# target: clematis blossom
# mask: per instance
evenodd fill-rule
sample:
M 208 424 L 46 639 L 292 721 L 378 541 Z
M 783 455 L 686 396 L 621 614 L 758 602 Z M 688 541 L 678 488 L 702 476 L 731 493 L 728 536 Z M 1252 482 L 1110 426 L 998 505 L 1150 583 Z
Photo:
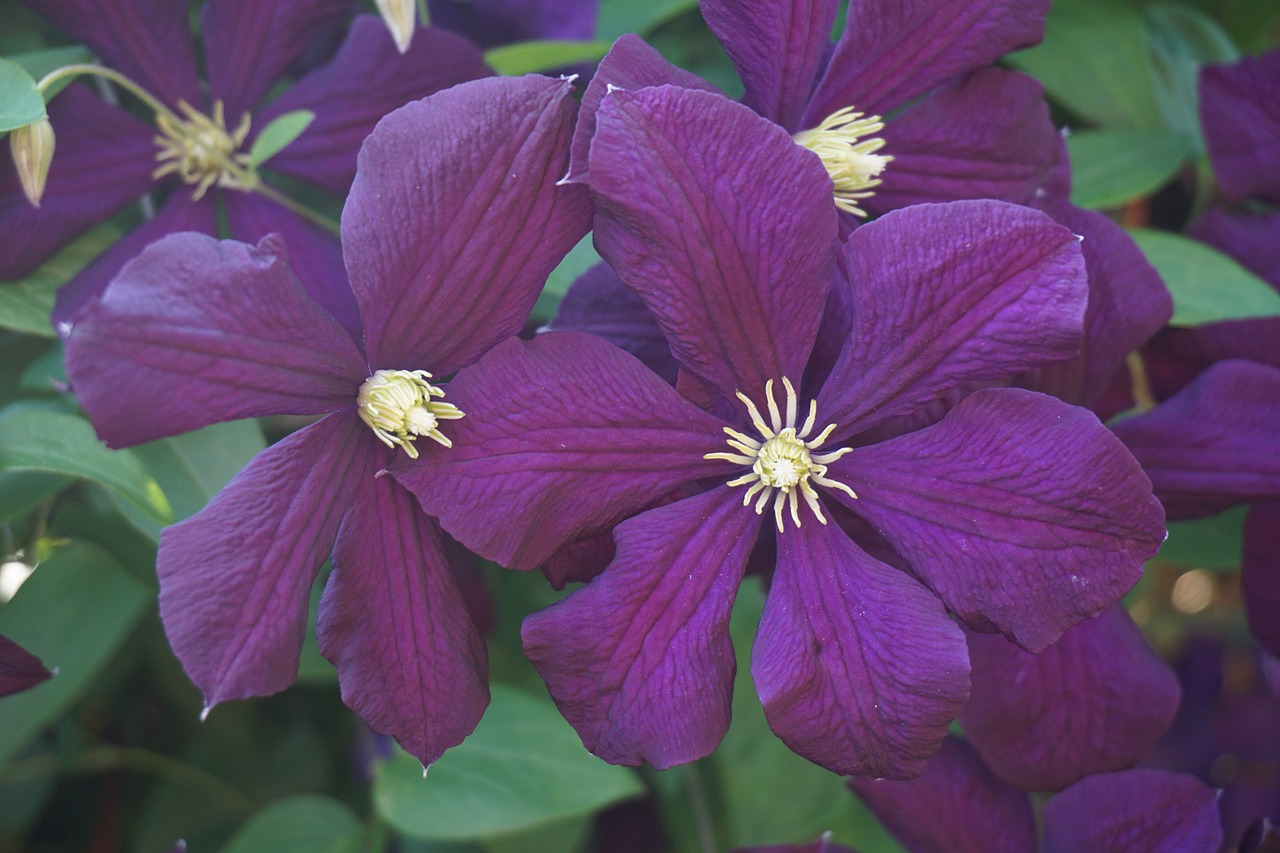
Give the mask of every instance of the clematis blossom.
M 173 235 L 148 248 L 75 317 L 67 342 L 67 369 L 76 393 L 102 439 L 118 448 L 231 419 L 282 413 L 324 416 L 260 453 L 200 513 L 162 532 L 157 560 L 161 617 L 171 645 L 208 705 L 283 690 L 296 676 L 311 588 L 326 557 L 334 564 L 320 604 L 317 628 L 320 650 L 338 669 L 343 699 L 376 731 L 391 735 L 426 765 L 468 735 L 488 700 L 486 652 L 453 578 L 447 541 L 439 527 L 393 479 L 377 475 L 397 455 L 416 459 L 424 443 L 447 448 L 452 427 L 474 416 L 451 401 L 437 383 L 521 328 L 547 276 L 589 227 L 589 202 L 581 188 L 556 186 L 564 171 L 575 106 L 569 80 L 534 77 L 476 80 L 411 104 L 387 116 L 365 143 L 342 220 L 344 256 L 363 331 L 361 352 L 334 317 L 311 299 L 291 270 L 283 240 L 273 234 L 254 246 L 192 234 Z
M 776 566 L 752 658 L 752 673 L 771 727 L 794 751 L 838 773 L 902 778 L 919 772 L 969 693 L 965 636 L 946 611 L 973 629 L 1000 632 L 1036 651 L 1125 593 L 1163 537 L 1162 513 L 1133 458 L 1090 412 L 1017 388 L 970 393 L 933 426 L 876 443 L 867 437 L 888 420 L 916 411 L 952 389 L 1075 356 L 1087 297 L 1076 237 L 1036 211 L 991 201 L 916 206 L 885 215 L 837 245 L 838 215 L 822 165 L 774 124 L 716 94 L 666 86 L 610 93 L 601 104 L 590 155 L 597 249 L 654 315 L 680 368 L 676 389 L 604 340 L 573 331 L 497 346 L 450 385 L 451 398 L 470 414 L 457 425 L 452 451 L 426 450 L 427 466 L 393 465 L 392 471 L 455 538 L 482 555 L 516 569 L 536 568 L 566 545 L 615 528 L 616 555 L 602 575 L 524 624 L 523 644 L 560 708 L 592 751 L 611 762 L 665 767 L 706 756 L 725 732 L 735 662 L 726 626 L 737 586 L 762 530 L 776 542 Z M 831 289 L 842 288 L 858 321 L 830 372 L 806 384 L 807 368 Z M 836 523 L 852 515 L 874 528 L 907 571 L 880 561 Z M 696 494 L 640 512 L 681 487 Z
M 54 676 L 37 657 L 9 638 L 0 635 L 0 698 L 29 689 Z

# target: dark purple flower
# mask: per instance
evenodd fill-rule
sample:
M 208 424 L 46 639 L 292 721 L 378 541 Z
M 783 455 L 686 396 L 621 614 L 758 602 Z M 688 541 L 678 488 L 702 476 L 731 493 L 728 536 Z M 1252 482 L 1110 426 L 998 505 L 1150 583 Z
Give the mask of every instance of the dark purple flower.
M 1092 414 L 1039 394 L 1006 388 L 970 394 L 934 426 L 864 447 L 862 436 L 960 386 L 1019 372 L 1075 355 L 1086 304 L 1082 260 L 1075 236 L 1036 211 L 985 200 L 896 210 L 855 232 L 836 255 L 837 215 L 824 169 L 777 126 L 717 95 L 668 86 L 609 95 L 601 107 L 591 153 L 596 247 L 656 317 L 681 368 L 676 391 L 627 354 L 592 336 L 565 332 L 502 344 L 456 379 L 449 393 L 471 416 L 459 423 L 452 453 L 431 452 L 427 467 L 393 465 L 393 472 L 463 545 L 513 568 L 535 568 L 567 544 L 615 526 L 616 558 L 590 585 L 524 623 L 524 645 L 563 712 L 595 753 L 617 763 L 669 766 L 707 755 L 725 731 L 734 662 L 727 629 L 730 607 L 767 509 L 778 538 L 776 567 L 751 667 L 771 727 L 793 750 L 840 773 L 901 777 L 917 773 L 969 692 L 965 638 L 944 608 L 975 629 L 1001 631 L 1034 651 L 1124 594 L 1163 537 L 1162 514 L 1137 466 Z M 801 385 L 830 289 L 842 288 L 858 322 L 830 372 L 812 391 Z M 830 519 L 836 506 L 870 522 L 912 574 L 880 563 Z M 683 484 L 702 484 L 700 494 L 630 517 Z
M 332 554 L 333 567 L 317 617 L 320 649 L 337 666 L 344 700 L 370 725 L 428 764 L 472 730 L 487 701 L 485 649 L 454 581 L 442 531 L 391 478 L 375 476 L 402 450 L 416 459 L 422 436 L 444 447 L 460 413 L 430 380 L 452 373 L 521 328 L 548 273 L 588 229 L 590 203 L 580 188 L 560 187 L 575 108 L 568 81 L 533 77 L 476 80 L 409 105 L 385 118 L 361 148 L 359 166 L 343 215 L 343 250 L 364 334 L 363 355 L 333 317 L 312 301 L 288 267 L 282 239 L 271 235 L 256 247 L 192 234 L 170 236 L 127 265 L 102 298 L 91 301 L 70 328 L 66 360 L 74 388 L 100 435 L 112 446 L 130 445 L 235 418 L 285 413 L 326 416 L 260 453 L 203 511 L 163 532 L 157 560 L 161 616 L 172 646 L 210 707 L 225 700 L 274 693 L 293 682 L 306 623 L 308 593 L 323 562 Z
M 50 672 L 37 657 L 10 639 L 0 635 L 0 697 L 6 696 L 29 689 L 51 678 L 54 673 Z
M 209 0 L 202 13 L 202 46 L 207 72 L 207 95 L 199 78 L 186 5 L 168 0 L 28 0 L 30 6 L 92 49 L 106 65 L 130 77 L 185 121 L 152 126 L 95 96 L 85 85 L 72 85 L 49 105 L 58 145 L 40 209 L 27 204 L 11 162 L 0 165 L 0 279 L 21 279 L 82 231 L 110 217 L 144 193 L 157 190 L 168 195 L 151 218 L 86 267 L 60 293 L 54 323 L 69 321 L 84 302 L 101 291 L 125 262 L 162 235 L 184 231 L 218 234 L 218 204 L 223 205 L 230 236 L 253 243 L 269 232 L 281 233 L 294 251 L 296 271 L 309 293 L 355 335 L 360 325 L 343 268 L 341 250 L 335 237 L 268 197 L 240 188 L 209 156 L 208 145 L 241 159 L 262 128 L 281 115 L 303 109 L 314 112 L 315 120 L 297 139 L 269 160 L 268 169 L 342 195 L 350 185 L 360 144 L 381 116 L 403 104 L 455 84 L 491 74 L 478 49 L 464 38 L 439 29 L 423 29 L 406 55 L 398 53 L 383 23 L 373 16 L 358 16 L 332 61 L 306 75 L 275 100 L 262 101 L 316 37 L 349 16 L 352 0 L 301 0 L 289 3 L 262 3 L 249 0 Z
M 536 39 L 565 40 L 589 40 L 594 34 L 599 0 L 466 0 L 427 0 L 432 24 L 459 32 L 483 47 Z

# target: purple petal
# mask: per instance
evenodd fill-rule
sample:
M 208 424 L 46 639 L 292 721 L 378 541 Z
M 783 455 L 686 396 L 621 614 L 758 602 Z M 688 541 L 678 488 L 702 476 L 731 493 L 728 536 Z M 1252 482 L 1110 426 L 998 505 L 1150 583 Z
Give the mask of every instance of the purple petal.
M 1069 629 L 1058 642 L 1033 656 L 997 635 L 970 634 L 969 639 L 973 686 L 972 697 L 961 714 L 962 727 L 984 760 L 1000 777 L 1025 790 L 1058 790 L 1089 774 L 1126 768 L 1144 758 L 1171 724 L 1179 706 L 1180 690 L 1176 673 L 1155 654 L 1121 605 L 1115 605 Z
M 831 465 L 829 476 L 850 486 L 860 497 L 856 501 L 835 490 L 829 492 L 874 525 L 908 562 L 916 574 L 972 629 L 1002 631 L 1021 647 L 1038 652 L 1057 640 L 1067 628 L 1113 603 L 1137 582 L 1143 561 L 1153 556 L 1164 538 L 1163 514 L 1141 469 L 1119 441 L 1088 411 L 1040 394 L 1014 389 L 981 390 L 965 398 L 936 425 L 869 447 L 859 448 Z
M 768 381 L 788 377 L 799 382 L 817 330 L 831 274 L 837 215 L 831 196 L 831 184 L 818 160 L 773 124 L 721 96 L 667 86 L 633 92 L 614 91 L 602 106 L 591 151 L 591 185 L 596 199 L 595 244 L 625 283 L 643 298 L 663 330 L 680 365 L 730 400 L 738 390 L 759 397 Z
M 1249 196 L 1260 196 L 1280 203 L 1280 106 L 1275 95 L 1280 89 L 1280 50 L 1273 50 L 1259 58 L 1247 57 L 1231 65 L 1208 65 L 1202 69 L 1199 81 L 1199 99 L 1201 120 L 1214 173 L 1225 196 L 1233 202 Z
M 32 207 L 23 193 L 13 161 L 6 149 L 0 160 L 0 279 L 10 280 L 24 277 L 86 229 L 110 217 L 150 188 L 157 150 L 152 138 L 156 131 L 119 108 L 108 104 L 81 85 L 71 85 L 48 105 L 49 117 L 57 135 L 57 143 L 40 209 Z
M 1280 212 L 1258 212 L 1247 210 L 1227 210 L 1211 207 L 1188 231 L 1189 235 L 1216 248 L 1233 258 L 1243 266 L 1268 282 L 1276 289 L 1280 289 Z
M 31 688 L 51 678 L 53 674 L 43 664 L 40 659 L 15 642 L 0 635 L 0 697 L 11 695 Z
M 302 219 L 290 210 L 258 194 L 237 192 L 229 192 L 222 195 L 231 238 L 255 244 L 268 234 L 276 233 L 288 249 L 290 266 L 312 300 L 334 317 L 358 345 L 363 340 L 359 312 L 346 274 L 340 241 L 333 235 Z
M 810 128 L 835 111 L 853 105 L 865 112 L 882 115 L 950 78 L 992 63 L 1007 52 L 1037 43 L 1042 37 L 1049 0 L 853 0 L 849 7 L 847 25 L 806 114 L 804 125 Z
M 198 109 L 204 104 L 198 80 L 187 4 L 166 0 L 24 0 L 27 4 L 76 40 L 87 45 L 103 64 L 123 74 L 172 107 L 182 98 Z
M 211 99 L 223 99 L 229 122 L 238 121 L 241 114 L 252 110 L 269 90 L 317 37 L 345 18 L 354 6 L 352 0 L 287 0 L 265 3 L 255 0 L 212 0 L 204 5 L 201 21 Z M 256 124 L 264 127 L 267 121 L 259 119 Z
M 1254 504 L 1245 519 L 1243 552 L 1241 562 L 1241 582 L 1244 605 L 1250 631 L 1262 647 L 1275 656 L 1280 656 L 1280 556 L 1280 502 L 1271 501 Z
M 51 319 L 55 328 L 64 333 L 80 311 L 89 303 L 101 296 L 126 263 L 138 256 L 146 247 L 167 235 L 187 231 L 216 235 L 218 227 L 218 209 L 214 197 L 207 197 L 194 203 L 187 192 L 180 189 L 173 193 L 155 216 L 141 224 L 97 257 L 59 290 Z
M 1143 769 L 1096 775 L 1082 780 L 1051 799 L 1043 808 L 1044 833 L 1042 841 L 1044 853 L 1075 853 L 1087 850 L 1093 853 L 1129 853 L 1136 850 L 1212 853 L 1218 850 L 1223 836 L 1216 791 L 1189 774 Z
M 742 506 L 736 489 L 724 487 L 636 516 L 616 528 L 617 558 L 601 576 L 559 603 L 526 619 L 522 632 L 525 652 L 546 682 L 559 709 L 593 753 L 614 764 L 637 765 L 646 761 L 658 770 L 704 757 L 716 747 L 728 726 L 735 661 L 728 630 L 729 615 L 747 559 L 761 525 L 758 516 Z
M 587 40 L 593 36 L 599 0 L 469 0 L 463 3 L 456 0 L 428 0 L 431 24 L 460 32 L 485 48 L 516 42 L 534 40 Z
M 556 186 L 565 169 L 575 107 L 569 81 L 530 76 L 471 81 L 404 107 L 382 121 L 361 149 L 358 172 L 341 219 L 347 270 L 361 310 L 369 359 L 374 368 L 427 369 L 444 375 L 476 359 L 497 342 L 520 331 L 549 273 L 589 229 L 590 202 L 581 187 Z
M 460 743 L 475 727 L 489 701 L 486 646 L 470 616 L 448 562 L 443 538 L 435 522 L 422 513 L 411 496 L 387 477 L 365 479 L 342 523 L 334 551 L 334 571 L 327 582 L 316 625 L 319 648 L 338 670 L 343 700 L 374 730 L 393 737 L 427 767 L 447 749 Z
M 386 24 L 371 16 L 358 16 L 334 59 L 297 82 L 255 118 L 257 126 L 264 127 L 276 117 L 295 110 L 311 110 L 316 118 L 296 140 L 269 160 L 265 168 L 314 182 L 338 195 L 346 195 L 354 178 L 360 146 L 382 117 L 405 104 L 468 80 L 492 75 L 479 50 L 466 39 L 437 28 L 418 29 L 406 54 L 397 53 Z
M 837 422 L 837 441 L 896 416 L 914 412 L 955 387 L 984 380 L 1004 378 L 1033 366 L 1068 358 L 1078 351 L 1088 290 L 1083 261 L 1077 238 L 1040 212 L 999 202 L 969 201 L 913 207 L 891 213 L 856 230 L 842 250 L 839 281 L 854 316 L 854 331 L 818 396 L 818 411 L 824 423 Z
M 973 198 L 987 198 L 1027 204 L 1047 179 L 1057 157 L 1058 135 L 1049 117 L 1041 85 L 1026 74 L 986 67 L 938 89 L 888 121 L 882 134 L 886 143 L 884 152 L 894 157 L 883 173 L 883 183 L 865 205 L 874 214 L 914 204 Z
M 557 590 L 563 590 L 570 582 L 585 583 L 599 576 L 617 554 L 611 531 L 584 538 L 562 547 L 550 557 L 542 568 L 549 583 Z
M 703 17 L 732 60 L 745 87 L 743 103 L 792 132 L 799 130 L 798 123 L 806 107 L 829 48 L 829 35 L 840 4 L 835 0 L 700 0 Z
M 721 422 L 694 407 L 632 357 L 599 339 L 571 331 L 541 335 L 530 342 L 508 339 L 448 384 L 446 397 L 466 414 L 448 426 L 453 448 L 426 448 L 421 464 L 400 460 L 391 471 L 452 536 L 480 555 L 517 570 L 537 567 L 568 543 L 605 530 L 686 482 L 732 471 L 731 463 L 702 458 L 707 453 L 726 450 Z
M 907 781 L 850 779 L 848 785 L 861 797 L 890 832 L 911 851 L 945 851 L 949 853 L 1035 853 L 1037 848 L 1035 822 L 1030 802 L 1025 795 L 993 775 L 968 744 L 955 738 L 947 738 L 925 767 L 919 778 Z
M 809 522 L 778 535 L 778 559 L 752 656 L 751 671 L 770 727 L 793 751 L 838 774 L 872 778 L 909 778 L 919 774 L 969 695 L 968 658 L 962 631 L 948 617 L 937 598 L 909 576 L 871 558 L 838 527 Z
M 129 263 L 102 298 L 80 312 L 67 338 L 67 369 L 76 393 L 101 437 L 112 447 L 135 444 L 195 429 L 215 422 L 271 414 L 316 414 L 354 405 L 356 392 L 368 371 L 350 339 L 327 313 L 314 304 L 290 272 L 283 244 L 275 237 L 264 238 L 258 247 L 187 233 L 165 237 Z
M 226 700 L 266 695 L 285 689 L 295 678 L 307 617 L 309 590 L 334 541 L 340 522 L 361 483 L 372 476 L 386 455 L 354 413 L 337 413 L 295 433 L 258 454 L 200 513 L 162 532 L 157 560 L 160 614 L 172 648 L 210 707 Z
M 1213 365 L 1185 389 L 1146 414 L 1122 420 L 1113 429 L 1142 464 L 1171 518 L 1188 518 L 1211 514 L 1237 503 L 1280 496 L 1280 374 L 1280 369 L 1234 359 Z
M 607 263 L 601 262 L 586 271 L 575 280 L 566 293 L 549 328 L 556 331 L 577 331 L 595 335 L 630 353 L 672 385 L 677 382 L 678 366 L 662 332 L 644 302 L 624 285 Z
M 603 58 L 584 93 L 571 147 L 571 165 L 566 181 L 586 183 L 588 179 L 588 163 L 590 146 L 597 128 L 597 113 L 604 97 L 614 88 L 630 90 L 667 85 L 719 93 L 718 89 L 696 75 L 670 63 L 655 49 L 634 33 L 619 37 Z

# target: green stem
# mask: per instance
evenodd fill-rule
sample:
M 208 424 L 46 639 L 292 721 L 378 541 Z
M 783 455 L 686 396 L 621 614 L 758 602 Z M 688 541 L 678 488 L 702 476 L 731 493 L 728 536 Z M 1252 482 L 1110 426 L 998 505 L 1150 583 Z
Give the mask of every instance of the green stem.
M 685 788 L 688 792 L 690 803 L 698 833 L 700 846 L 705 853 L 714 853 L 718 850 L 714 823 L 704 784 L 695 765 L 689 764 L 681 768 Z
M 42 94 L 54 83 L 66 78 L 87 75 L 95 75 L 109 80 L 137 97 L 155 112 L 166 116 L 176 123 L 182 120 L 156 98 L 128 77 L 104 66 L 88 63 L 64 66 L 49 73 L 37 83 L 37 88 Z
M 263 183 L 259 182 L 252 190 L 287 208 L 302 217 L 337 236 L 341 236 L 341 229 L 339 223 L 321 213 L 298 202 Z

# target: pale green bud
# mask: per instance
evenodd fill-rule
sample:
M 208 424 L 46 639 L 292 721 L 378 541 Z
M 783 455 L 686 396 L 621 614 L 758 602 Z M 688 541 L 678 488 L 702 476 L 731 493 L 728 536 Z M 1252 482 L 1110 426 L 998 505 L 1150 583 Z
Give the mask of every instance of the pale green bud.
M 44 190 L 55 147 L 55 135 L 51 124 L 46 118 L 10 132 L 10 142 L 12 154 L 24 193 L 32 206 L 39 207 Z

